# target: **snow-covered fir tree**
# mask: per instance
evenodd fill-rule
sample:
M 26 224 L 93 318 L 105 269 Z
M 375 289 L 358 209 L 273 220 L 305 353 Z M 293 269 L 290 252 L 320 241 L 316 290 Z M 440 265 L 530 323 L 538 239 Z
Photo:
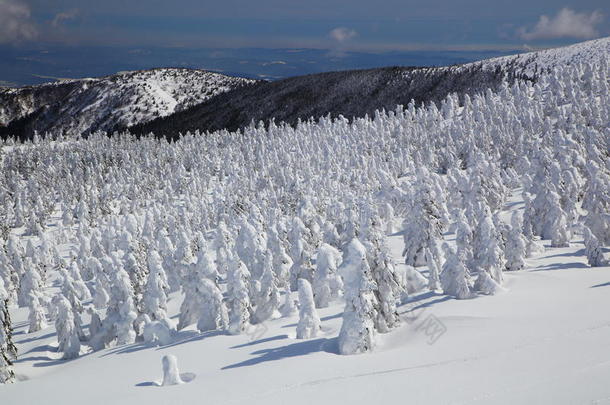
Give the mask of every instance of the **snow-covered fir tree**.
M 250 323 L 250 317 L 251 305 L 248 288 L 250 273 L 242 261 L 238 258 L 232 258 L 230 264 L 227 280 L 227 304 L 229 312 L 229 322 L 228 331 L 232 334 L 240 334 L 244 332 Z
M 280 304 L 280 292 L 278 286 L 277 276 L 273 269 L 274 258 L 271 252 L 268 250 L 264 256 L 262 267 L 263 267 L 263 272 L 260 281 L 260 288 L 253 317 L 256 323 L 261 323 L 278 315 L 278 311 Z
M 372 350 L 376 344 L 374 321 L 377 316 L 378 303 L 374 293 L 376 286 L 372 278 L 365 248 L 358 239 L 353 239 L 347 247 L 347 255 L 340 267 L 339 271 L 343 278 L 345 285 L 345 296 L 346 304 L 343 316 L 343 320 L 338 342 L 340 354 L 351 354 L 362 353 Z
M 316 308 L 323 308 L 328 307 L 331 300 L 338 298 L 343 287 L 343 283 L 337 272 L 338 266 L 341 260 L 341 253 L 330 244 L 324 243 L 319 247 L 316 257 L 316 267 L 312 286 L 314 293 L 314 299 Z
M 306 279 L 299 279 L 298 282 L 299 308 L 299 320 L 297 326 L 296 335 L 297 339 L 307 339 L 316 337 L 318 335 L 320 328 L 320 320 L 316 310 L 311 285 Z
M 593 267 L 604 266 L 608 265 L 610 262 L 609 260 L 605 258 L 602 246 L 596 236 L 591 232 L 589 228 L 585 226 L 583 232 L 584 241 L 585 247 L 585 252 L 587 259 L 589 265 Z
M 463 262 L 463 258 L 452 249 L 446 242 L 443 247 L 445 259 L 440 276 L 440 283 L 444 294 L 460 299 L 465 299 L 472 298 L 474 295 L 471 289 L 471 282 L 469 273 Z
M 514 271 L 523 269 L 526 266 L 525 259 L 527 252 L 526 246 L 527 242 L 521 231 L 521 225 L 518 214 L 515 212 L 511 218 L 512 225 L 507 233 L 504 250 L 506 262 L 505 267 L 506 271 Z
M 57 332 L 58 347 L 58 351 L 63 353 L 63 359 L 72 359 L 79 356 L 81 345 L 77 328 L 75 324 L 72 305 L 70 303 L 63 295 L 56 295 L 52 302 L 55 321 L 55 328 Z
M 0 278 L 0 384 L 9 383 L 13 382 L 15 377 L 13 363 L 17 357 L 17 349 L 12 340 L 13 327 L 11 321 L 8 305 L 8 293 L 4 287 L 3 281 Z

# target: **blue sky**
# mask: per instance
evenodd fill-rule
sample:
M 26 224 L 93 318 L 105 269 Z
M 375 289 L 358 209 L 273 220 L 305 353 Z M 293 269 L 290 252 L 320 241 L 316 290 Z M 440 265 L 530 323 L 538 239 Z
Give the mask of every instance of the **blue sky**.
M 380 52 L 464 52 L 483 51 L 499 53 L 573 43 L 610 34 L 610 3 L 606 0 L 514 0 L 510 1 L 474 0 L 314 0 L 296 2 L 287 0 L 261 0 L 253 1 L 231 0 L 98 0 L 0 0 L 0 50 L 10 48 L 12 53 L 49 49 L 66 48 L 116 47 L 148 51 L 161 48 L 177 50 L 243 48 L 265 48 L 269 50 L 295 48 L 326 50 L 328 58 L 346 56 L 353 52 L 376 54 Z M 0 75 L 9 68 L 5 60 L 0 62 Z M 157 63 L 170 64 L 177 60 L 158 58 Z

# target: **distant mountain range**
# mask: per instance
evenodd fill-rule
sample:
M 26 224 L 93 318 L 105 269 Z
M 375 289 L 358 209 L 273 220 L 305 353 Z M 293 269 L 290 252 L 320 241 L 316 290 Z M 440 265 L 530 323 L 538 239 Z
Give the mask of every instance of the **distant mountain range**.
M 31 137 L 35 131 L 42 133 L 73 132 L 84 134 L 99 131 L 129 130 L 139 134 L 153 132 L 159 136 L 174 138 L 188 131 L 236 130 L 261 121 L 266 123 L 272 120 L 294 124 L 301 120 L 326 116 L 360 117 L 380 109 L 394 109 L 398 104 L 439 102 L 449 93 L 473 94 L 500 86 L 504 79 L 536 80 L 537 72 L 555 66 L 578 62 L 596 62 L 607 58 L 610 53 L 610 38 L 603 38 L 566 47 L 497 58 L 457 66 L 441 67 L 395 67 L 322 73 L 295 77 L 269 82 L 227 76 L 199 70 L 181 69 L 157 69 L 123 73 L 97 79 L 84 79 L 13 89 L 0 89 L 0 136 Z
M 152 132 L 159 136 L 174 138 L 189 131 L 239 130 L 253 123 L 274 121 L 295 124 L 299 121 L 329 115 L 335 117 L 341 115 L 347 118 L 360 117 L 380 109 L 392 110 L 399 104 L 406 105 L 412 100 L 418 103 L 438 102 L 451 93 L 472 95 L 489 89 L 496 90 L 506 78 L 510 82 L 517 79 L 536 80 L 537 72 L 554 66 L 578 62 L 597 61 L 610 55 L 610 37 L 565 47 L 497 58 L 457 66 L 425 68 L 397 67 L 324 73 L 290 78 L 272 82 L 261 82 L 235 89 L 177 113 L 132 127 L 129 131 L 140 134 Z
M 36 131 L 40 133 L 74 132 L 84 134 L 99 131 L 111 132 L 115 129 L 127 127 L 171 114 L 202 102 L 219 94 L 255 82 L 254 80 L 228 76 L 201 70 L 164 68 L 141 71 L 125 72 L 101 78 L 67 80 L 54 83 L 18 88 L 0 88 L 0 135 L 16 135 L 22 137 L 29 137 Z

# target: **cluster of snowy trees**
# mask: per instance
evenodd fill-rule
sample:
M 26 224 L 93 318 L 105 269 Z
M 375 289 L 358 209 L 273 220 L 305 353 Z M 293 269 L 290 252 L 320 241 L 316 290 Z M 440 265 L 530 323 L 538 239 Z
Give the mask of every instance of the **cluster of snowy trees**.
M 503 272 L 524 269 L 525 258 L 541 252 L 543 238 L 553 247 L 564 247 L 576 238 L 584 238 L 586 257 L 592 266 L 605 265 L 604 247 L 610 243 L 610 166 L 607 124 L 610 120 L 610 97 L 607 59 L 598 66 L 580 65 L 560 68 L 540 77 L 537 83 L 520 82 L 461 101 L 453 94 L 438 105 L 411 105 L 350 122 L 344 118 L 302 122 L 294 128 L 286 125 L 252 126 L 242 132 L 194 133 L 171 143 L 152 137 L 135 138 L 129 134 L 93 135 L 86 139 L 61 135 L 18 144 L 9 139 L 0 147 L 0 382 L 10 381 L 16 350 L 12 342 L 9 307 L 29 307 L 29 332 L 36 332 L 54 321 L 63 358 L 74 358 L 84 351 L 143 341 L 158 344 L 168 344 L 177 330 L 193 325 L 200 331 L 221 330 L 235 335 L 249 331 L 250 325 L 299 312 L 297 338 L 307 339 L 319 335 L 321 322 L 316 310 L 339 298 L 346 302 L 338 349 L 345 354 L 367 352 L 375 346 L 375 334 L 391 332 L 400 322 L 396 307 L 405 295 L 425 288 L 463 299 L 502 290 Z M 405 267 L 399 269 L 387 246 L 387 234 L 399 231 L 403 234 Z M 514 193 L 521 193 L 526 206 L 508 219 L 502 209 Z M 176 325 L 168 316 L 168 296 L 177 297 L 184 296 Z M 53 280 L 60 286 L 58 291 L 47 289 Z

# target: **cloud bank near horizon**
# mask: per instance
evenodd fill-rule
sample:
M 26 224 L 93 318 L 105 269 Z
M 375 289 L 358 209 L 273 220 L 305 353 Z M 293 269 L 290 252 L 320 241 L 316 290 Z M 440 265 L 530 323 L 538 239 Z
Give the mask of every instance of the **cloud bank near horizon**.
M 35 24 L 31 16 L 31 11 L 29 5 L 21 1 L 11 0 L 0 0 L 0 43 L 17 43 L 23 41 L 27 41 L 36 39 L 38 32 Z
M 556 0 L 537 0 L 534 5 L 528 0 L 514 0 L 511 5 L 497 4 L 490 7 L 486 0 L 462 0 L 458 6 L 453 0 L 430 0 L 424 3 L 417 0 L 381 0 L 371 7 L 370 0 L 312 0 L 307 4 L 287 4 L 282 0 L 259 0 L 256 5 L 235 6 L 242 0 L 227 0 L 220 2 L 209 0 L 177 0 L 171 3 L 160 0 L 148 0 L 144 2 L 69 0 L 0 0 L 0 43 L 58 44 L 144 47 L 149 46 L 204 48 L 305 48 L 369 52 L 417 50 L 503 50 L 527 46 L 563 45 L 575 40 L 589 39 L 610 34 L 610 28 L 605 23 L 605 15 L 610 15 L 610 5 L 603 0 L 566 0 L 567 6 L 557 11 Z
M 604 20 L 604 15 L 599 11 L 594 11 L 590 13 L 584 12 L 577 12 L 569 8 L 563 8 L 554 16 L 550 17 L 546 15 L 541 16 L 535 26 L 531 30 L 522 27 L 518 32 L 520 37 L 525 40 L 542 40 L 567 38 L 583 40 L 595 38 L 599 36 L 600 34 L 597 28 Z

